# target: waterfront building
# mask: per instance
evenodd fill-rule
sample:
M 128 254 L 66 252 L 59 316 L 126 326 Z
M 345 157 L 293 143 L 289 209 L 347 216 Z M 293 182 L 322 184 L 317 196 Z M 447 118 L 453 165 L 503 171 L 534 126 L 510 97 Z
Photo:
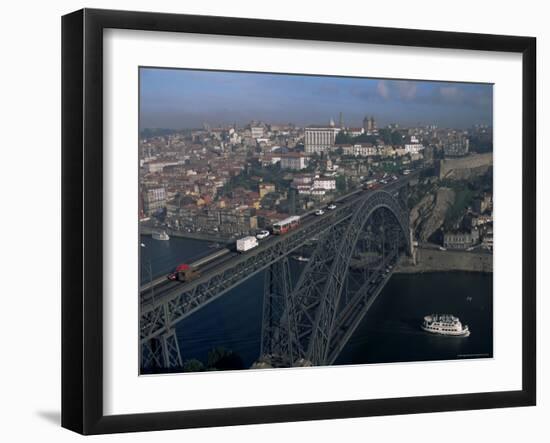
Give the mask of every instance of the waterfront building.
M 455 232 L 444 232 L 444 247 L 451 249 L 466 249 L 473 246 L 479 242 L 479 231 L 475 228 L 468 232 L 463 232 L 459 231 Z
M 144 190 L 142 194 L 143 206 L 144 213 L 147 215 L 151 215 L 158 211 L 166 206 L 166 191 L 164 187 L 155 187 Z

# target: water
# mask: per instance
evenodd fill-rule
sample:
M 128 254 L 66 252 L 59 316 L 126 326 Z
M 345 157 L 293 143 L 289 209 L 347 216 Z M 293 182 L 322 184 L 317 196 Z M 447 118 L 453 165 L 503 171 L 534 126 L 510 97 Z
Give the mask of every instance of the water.
M 493 348 L 492 333 L 492 274 L 457 272 L 446 273 L 402 274 L 393 275 L 337 359 L 336 364 L 355 364 L 418 361 L 482 357 L 492 357 Z M 176 327 L 182 358 L 186 360 L 193 358 L 206 362 L 209 350 L 218 346 L 231 350 L 241 357 L 245 367 L 249 367 L 259 356 L 263 294 L 263 273 L 260 273 L 179 323 Z M 153 278 L 167 273 L 177 265 L 210 252 L 208 242 L 186 239 L 172 238 L 167 242 L 152 240 L 150 236 L 142 236 L 142 241 L 146 246 L 142 251 L 144 260 L 150 259 L 153 271 Z M 455 314 L 473 331 L 469 337 L 449 337 L 432 335 L 419 329 L 423 316 L 434 312 Z M 142 271 L 142 281 L 148 281 L 149 275 L 144 276 Z M 297 262 L 292 261 L 293 266 L 298 266 Z
M 142 235 L 140 240 L 142 245 L 140 249 L 141 255 L 141 261 L 140 284 L 148 282 L 151 278 L 149 264 L 151 267 L 153 279 L 167 274 L 172 271 L 178 264 L 191 262 L 212 251 L 212 249 L 208 248 L 209 242 L 199 240 L 171 237 L 169 241 L 163 241 L 155 240 L 149 235 Z

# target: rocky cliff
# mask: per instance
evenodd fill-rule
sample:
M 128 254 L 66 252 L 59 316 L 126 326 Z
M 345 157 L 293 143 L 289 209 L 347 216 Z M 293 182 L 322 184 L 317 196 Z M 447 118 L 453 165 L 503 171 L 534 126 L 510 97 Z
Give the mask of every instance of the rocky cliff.
M 425 196 L 421 200 L 410 212 L 410 223 L 417 239 L 421 242 L 425 242 L 443 225 L 447 211 L 452 205 L 455 198 L 455 194 L 453 190 L 445 187 L 440 187 L 434 194 L 430 193 Z

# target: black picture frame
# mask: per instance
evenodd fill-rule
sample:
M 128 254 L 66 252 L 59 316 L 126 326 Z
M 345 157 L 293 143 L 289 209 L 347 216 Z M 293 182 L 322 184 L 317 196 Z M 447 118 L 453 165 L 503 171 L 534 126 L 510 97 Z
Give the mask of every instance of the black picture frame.
M 524 406 L 536 405 L 536 66 L 536 38 L 525 37 L 293 22 L 222 17 L 84 9 L 63 16 L 62 21 L 62 426 L 82 434 L 95 434 L 310 420 Z M 329 402 L 117 415 L 104 415 L 103 408 L 102 277 L 103 255 L 102 219 L 103 165 L 103 30 L 109 28 L 308 40 L 508 52 L 522 54 L 523 77 L 522 118 L 523 199 L 522 208 L 523 233 L 522 284 L 522 390 L 512 391 Z

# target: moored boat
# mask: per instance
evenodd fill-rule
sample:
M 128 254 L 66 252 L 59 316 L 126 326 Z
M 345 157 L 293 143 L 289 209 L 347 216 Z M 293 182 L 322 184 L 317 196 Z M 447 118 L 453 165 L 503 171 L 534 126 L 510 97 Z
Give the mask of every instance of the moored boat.
M 152 238 L 156 240 L 160 240 L 165 241 L 170 239 L 169 235 L 164 230 L 162 231 L 154 231 L 152 234 Z

